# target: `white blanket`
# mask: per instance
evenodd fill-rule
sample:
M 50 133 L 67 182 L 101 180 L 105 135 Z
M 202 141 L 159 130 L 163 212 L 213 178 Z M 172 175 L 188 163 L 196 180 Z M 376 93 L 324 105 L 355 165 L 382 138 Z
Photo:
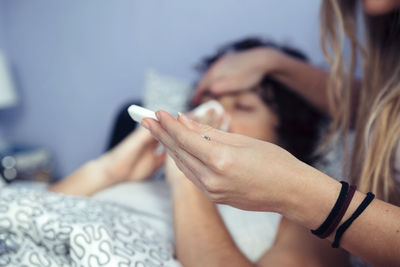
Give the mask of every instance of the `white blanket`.
M 181 266 L 172 258 L 172 245 L 151 225 L 162 219 L 156 216 L 115 204 L 87 198 L 73 197 L 25 189 L 13 189 L 5 187 L 0 189 L 0 266 L 119 266 L 134 266 L 138 267 L 151 266 Z
M 144 182 L 119 184 L 102 191 L 92 197 L 93 198 L 126 206 L 145 212 L 153 214 L 153 215 L 164 219 L 153 223 L 159 233 L 166 237 L 173 244 L 173 234 L 172 211 L 169 188 L 164 179 L 158 179 Z M 219 212 L 235 242 L 243 253 L 254 263 L 273 245 L 281 217 L 279 214 L 268 212 L 253 212 L 241 210 L 225 205 L 218 205 Z

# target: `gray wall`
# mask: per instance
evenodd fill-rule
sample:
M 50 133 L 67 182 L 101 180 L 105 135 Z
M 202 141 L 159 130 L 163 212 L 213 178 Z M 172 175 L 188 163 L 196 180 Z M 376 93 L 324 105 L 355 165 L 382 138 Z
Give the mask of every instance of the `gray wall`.
M 5 46 L 6 46 L 5 42 L 6 36 L 5 38 L 4 27 L 4 1 L 2 1 L 0 0 L 0 50 L 5 50 Z
M 184 0 L 114 0 L 72 0 L 66 1 L 44 0 L 0 0 L 3 18 L 0 22 L 0 47 L 2 25 L 7 45 L 8 55 L 11 61 L 21 100 L 19 106 L 0 115 L 0 124 L 4 127 L 8 139 L 16 143 L 25 143 L 48 147 L 55 153 L 61 175 L 68 174 L 84 162 L 99 155 L 104 149 L 114 115 L 119 105 L 130 99 L 140 97 L 144 71 L 152 66 L 162 72 L 191 80 L 196 76 L 192 66 L 202 57 L 214 51 L 216 47 L 226 42 L 250 35 L 266 36 L 281 43 L 291 44 L 304 50 L 317 63 L 324 61 L 320 50 L 318 32 L 318 17 L 319 1 L 309 0 L 251 0 L 188 1 Z
M 3 23 L 4 14 L 3 16 L 4 10 L 4 2 L 0 0 L 0 50 L 4 50 L 5 48 L 5 41 L 4 26 L 4 21 Z

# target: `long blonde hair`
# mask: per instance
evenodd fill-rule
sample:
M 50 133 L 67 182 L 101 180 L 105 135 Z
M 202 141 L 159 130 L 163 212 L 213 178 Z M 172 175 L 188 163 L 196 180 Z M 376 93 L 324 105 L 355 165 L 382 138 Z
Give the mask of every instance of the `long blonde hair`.
M 388 14 L 374 17 L 360 13 L 361 4 L 359 0 L 323 0 L 321 8 L 321 38 L 323 50 L 332 68 L 328 84 L 328 92 L 330 108 L 333 114 L 331 133 L 336 132 L 347 135 L 353 126 L 355 130 L 354 146 L 351 153 L 350 180 L 357 185 L 362 192 L 373 191 L 379 198 L 400 206 L 400 193 L 396 187 L 394 179 L 394 164 L 396 148 L 399 143 L 400 133 L 400 22 L 399 9 Z M 359 61 L 361 55 L 363 78 L 360 85 L 354 78 L 356 66 Z M 364 23 L 363 33 L 366 39 L 363 46 L 358 40 L 361 18 Z M 349 56 L 345 54 L 345 45 L 349 46 Z M 360 90 L 352 90 L 356 86 Z

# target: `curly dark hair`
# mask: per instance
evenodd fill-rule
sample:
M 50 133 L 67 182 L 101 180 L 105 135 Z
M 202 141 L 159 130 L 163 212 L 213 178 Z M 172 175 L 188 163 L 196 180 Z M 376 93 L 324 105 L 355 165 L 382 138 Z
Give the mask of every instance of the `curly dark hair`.
M 327 118 L 298 94 L 282 83 L 267 74 L 263 79 L 260 84 L 261 89 L 258 93 L 262 99 L 276 114 L 279 122 L 276 129 L 278 137 L 279 144 L 303 162 L 313 164 L 319 157 L 314 153 L 320 137 L 321 127 L 326 123 Z M 226 45 L 219 49 L 216 54 L 205 58 L 197 68 L 202 74 L 215 62 L 227 53 L 238 52 L 260 47 L 268 47 L 276 49 L 290 56 L 303 61 L 308 62 L 307 57 L 301 52 L 296 49 L 286 46 L 279 46 L 269 41 L 264 41 L 259 38 L 248 38 Z

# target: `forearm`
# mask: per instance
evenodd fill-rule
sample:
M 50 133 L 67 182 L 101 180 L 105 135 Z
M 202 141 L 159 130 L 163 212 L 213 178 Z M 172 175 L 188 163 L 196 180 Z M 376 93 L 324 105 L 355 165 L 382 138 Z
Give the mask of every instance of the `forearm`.
M 400 208 L 375 199 L 367 208 L 353 223 L 344 234 L 341 240 L 341 247 L 353 254 L 376 266 L 400 266 L 400 260 L 398 253 L 400 249 Z M 310 167 L 305 168 L 306 172 L 298 171 L 297 176 L 293 176 L 293 179 L 299 181 L 295 186 L 288 199 L 285 205 L 282 205 L 282 214 L 297 223 L 309 229 L 315 229 L 320 226 L 330 212 L 339 194 L 341 186 L 338 182 L 318 171 Z M 352 201 L 341 223 L 348 219 L 354 212 L 366 195 L 360 192 L 356 192 Z M 329 242 L 333 241 L 334 237 L 334 233 L 327 238 Z
M 299 60 L 288 56 L 282 56 L 277 65 L 276 63 L 276 69 L 271 73 L 275 78 L 292 89 L 325 114 L 330 115 L 327 86 L 329 77 L 329 73 L 321 69 Z
M 107 176 L 106 172 L 99 165 L 96 161 L 90 161 L 84 165 L 76 171 L 62 180 L 50 186 L 48 190 L 54 192 L 70 195 L 85 196 L 90 196 L 112 185 L 117 182 Z
M 348 257 L 348 253 L 340 249 L 332 249 L 329 243 L 311 234 L 309 230 L 288 220 L 289 219 L 283 217 L 280 224 L 273 246 L 259 259 L 259 266 L 289 266 L 293 267 L 306 266 L 318 266 L 331 267 L 340 266 L 345 267 L 350 266 Z
M 88 162 L 76 171 L 59 182 L 49 187 L 50 191 L 73 195 L 78 195 L 89 196 L 118 183 L 126 181 L 139 181 L 147 178 L 156 170 L 157 170 L 163 161 L 163 155 L 154 155 L 154 149 L 158 144 L 145 129 L 140 128 L 129 135 L 120 143 L 110 151 L 102 155 L 96 159 Z
M 238 249 L 227 230 L 214 204 L 210 201 L 189 181 L 185 181 L 186 184 L 178 186 L 172 189 L 174 213 L 175 245 L 178 260 L 185 266 L 237 266 L 244 267 L 253 265 Z
M 265 73 L 270 75 L 293 90 L 322 112 L 331 117 L 331 112 L 329 103 L 328 90 L 329 72 L 325 71 L 306 62 L 276 51 L 267 48 L 264 53 L 264 65 L 259 64 L 259 68 L 264 68 Z M 360 86 L 357 78 L 354 82 L 353 89 L 354 94 L 352 100 L 357 101 L 357 93 Z M 356 107 L 357 102 L 352 104 Z

